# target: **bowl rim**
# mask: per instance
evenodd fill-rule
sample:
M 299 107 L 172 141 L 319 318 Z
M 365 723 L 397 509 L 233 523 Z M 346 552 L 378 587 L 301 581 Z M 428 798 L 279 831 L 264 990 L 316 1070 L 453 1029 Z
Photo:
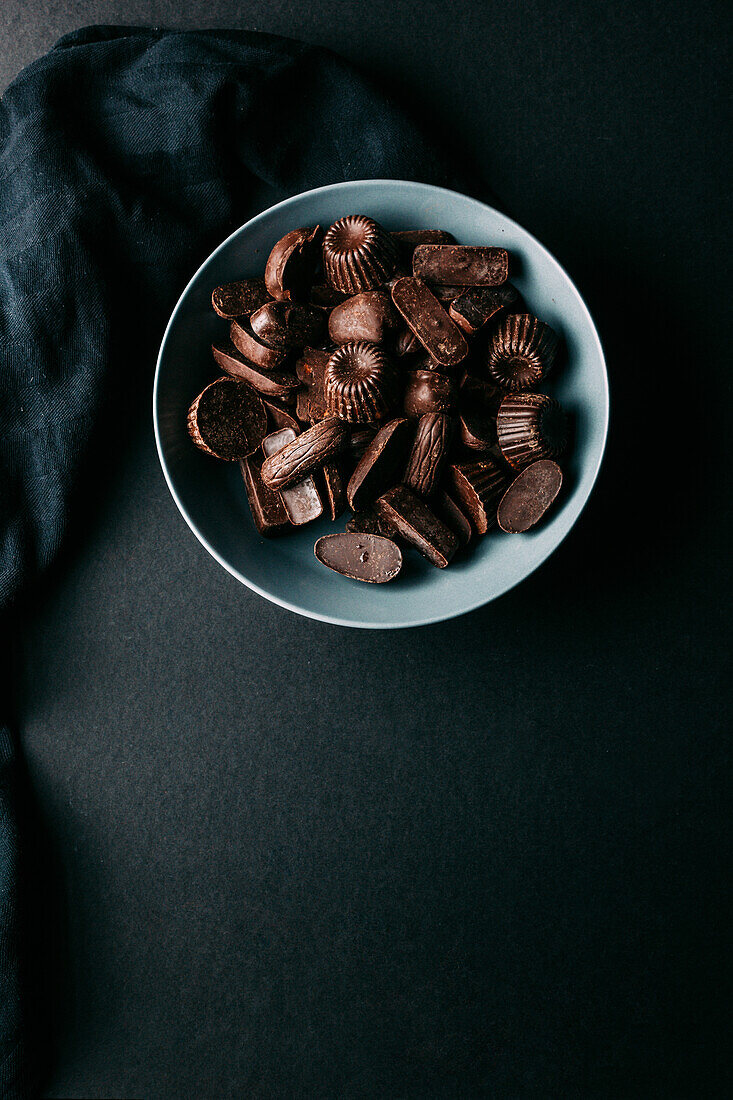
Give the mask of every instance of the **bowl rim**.
M 565 540 L 582 513 L 595 486 L 606 451 L 610 416 L 610 392 L 607 365 L 600 337 L 591 313 L 575 282 L 561 263 L 535 236 L 514 219 L 487 203 L 456 190 L 414 180 L 377 178 L 341 181 L 324 185 L 291 195 L 264 209 L 233 230 L 202 262 L 187 282 L 178 299 L 165 328 L 156 361 L 152 398 L 153 426 L 158 457 L 169 492 L 188 526 L 203 547 L 228 573 L 257 594 L 283 608 L 305 617 L 333 625 L 361 629 L 402 629 L 432 625 L 470 613 L 503 596 L 536 572 Z M 360 186 L 378 185 L 423 188 L 451 198 L 467 199 L 484 207 L 524 234 L 563 274 L 575 292 L 593 337 L 602 368 L 604 401 L 603 438 L 587 492 L 570 524 L 560 537 L 523 576 L 508 583 L 493 594 L 457 609 L 414 620 L 388 622 L 346 619 L 314 611 L 284 598 L 256 584 L 233 566 L 220 554 L 199 529 L 177 492 L 166 462 L 160 431 L 158 411 L 159 380 L 168 337 L 190 289 L 204 268 L 243 231 L 279 209 L 306 197 Z

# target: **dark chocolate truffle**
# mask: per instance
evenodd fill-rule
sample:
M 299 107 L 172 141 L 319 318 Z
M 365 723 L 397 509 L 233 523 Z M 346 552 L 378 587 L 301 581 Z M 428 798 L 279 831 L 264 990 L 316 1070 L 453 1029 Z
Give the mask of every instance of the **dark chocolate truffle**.
M 393 404 L 396 386 L 396 371 L 381 347 L 365 341 L 345 343 L 334 352 L 330 358 L 324 374 L 324 393 L 327 408 L 330 414 L 350 423 L 369 423 L 384 418 Z
M 501 403 L 497 415 L 497 432 L 498 444 L 505 459 L 514 469 L 520 469 L 539 459 L 553 458 L 562 453 L 567 441 L 567 418 L 558 402 L 546 395 L 537 393 L 508 394 Z
M 325 276 L 329 284 L 339 291 L 352 295 L 378 287 L 391 277 L 396 265 L 397 249 L 392 236 L 372 219 L 362 215 L 351 215 L 340 219 L 327 230 L 323 243 L 323 264 Z
M 407 372 L 407 381 L 404 396 L 404 414 L 411 418 L 418 418 L 426 414 L 442 412 L 452 412 L 455 408 L 458 390 L 455 378 L 432 370 L 416 370 Z
M 188 430 L 193 442 L 208 455 L 228 461 L 239 461 L 254 453 L 259 447 L 266 434 L 267 417 L 264 405 L 255 390 L 246 383 L 226 377 L 212 382 L 199 394 L 190 407 L 187 420 Z
M 490 378 L 506 392 L 515 392 L 527 389 L 539 383 L 548 372 L 555 358 L 559 341 L 557 334 L 547 325 L 529 314 L 511 314 L 504 319 L 490 341 L 488 353 L 488 371 Z

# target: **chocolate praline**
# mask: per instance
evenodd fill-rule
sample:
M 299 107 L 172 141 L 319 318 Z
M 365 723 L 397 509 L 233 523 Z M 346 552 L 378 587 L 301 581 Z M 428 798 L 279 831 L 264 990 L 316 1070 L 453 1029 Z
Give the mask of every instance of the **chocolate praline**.
M 340 219 L 327 229 L 322 248 L 324 274 L 329 284 L 337 290 L 352 295 L 378 287 L 389 279 L 395 269 L 397 258 L 397 248 L 390 234 L 376 222 L 363 215 L 350 215 Z
M 389 412 L 394 400 L 396 385 L 396 371 L 381 346 L 364 341 L 345 343 L 335 351 L 329 360 L 324 373 L 324 393 L 326 406 L 330 414 L 350 423 L 368 423 L 383 419 Z
M 563 452 L 567 442 L 567 417 L 557 401 L 544 394 L 536 393 L 508 394 L 501 402 L 497 415 L 497 438 L 502 455 L 514 469 L 521 469 L 537 459 L 554 458 Z
M 404 414 L 411 418 L 418 418 L 426 414 L 442 412 L 453 412 L 456 406 L 458 389 L 456 381 L 453 377 L 433 370 L 417 370 L 407 372 L 407 382 L 404 394 Z
M 511 314 L 502 321 L 489 343 L 487 364 L 489 377 L 506 392 L 519 392 L 538 384 L 550 370 L 555 358 L 559 341 L 557 334 L 547 325 L 530 314 Z

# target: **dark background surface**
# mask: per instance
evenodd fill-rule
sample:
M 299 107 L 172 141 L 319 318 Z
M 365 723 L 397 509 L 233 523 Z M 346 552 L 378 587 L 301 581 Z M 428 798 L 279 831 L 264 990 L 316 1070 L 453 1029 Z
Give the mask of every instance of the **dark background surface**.
M 517 590 L 466 618 L 421 630 L 386 634 L 349 631 L 299 619 L 240 587 L 197 545 L 168 495 L 155 455 L 147 400 L 126 453 L 104 455 L 109 478 L 22 629 L 18 681 L 24 745 L 58 893 L 48 903 L 60 981 L 49 1097 L 716 1096 L 726 1093 L 729 762 L 728 570 L 731 537 L 725 406 L 730 396 L 730 293 L 728 5 L 719 3 L 462 3 L 336 0 L 315 3 L 27 3 L 5 0 L 0 66 L 3 83 L 68 30 L 92 21 L 233 26 L 283 33 L 333 47 L 382 80 L 468 147 L 500 202 L 567 265 L 600 325 L 613 386 L 608 460 L 584 517 L 554 558 Z

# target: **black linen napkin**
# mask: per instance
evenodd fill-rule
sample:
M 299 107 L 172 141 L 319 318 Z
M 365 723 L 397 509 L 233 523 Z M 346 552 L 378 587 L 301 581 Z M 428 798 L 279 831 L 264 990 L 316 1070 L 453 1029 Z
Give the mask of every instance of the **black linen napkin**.
M 414 178 L 451 185 L 453 178 L 447 164 L 392 103 L 334 55 L 292 41 L 248 32 L 169 32 L 150 28 L 92 27 L 66 36 L 44 57 L 24 70 L 7 90 L 0 105 L 0 479 L 0 606 L 6 619 L 56 556 L 76 503 L 95 483 L 89 472 L 110 467 L 127 417 L 148 417 L 155 356 L 165 322 L 186 279 L 218 241 L 255 211 L 264 185 L 284 195 L 338 180 L 381 177 Z M 39 1056 L 33 997 L 23 982 L 23 917 L 18 902 L 23 836 L 18 834 L 19 764 L 15 731 L 0 722 L 0 1098 L 32 1095 Z

